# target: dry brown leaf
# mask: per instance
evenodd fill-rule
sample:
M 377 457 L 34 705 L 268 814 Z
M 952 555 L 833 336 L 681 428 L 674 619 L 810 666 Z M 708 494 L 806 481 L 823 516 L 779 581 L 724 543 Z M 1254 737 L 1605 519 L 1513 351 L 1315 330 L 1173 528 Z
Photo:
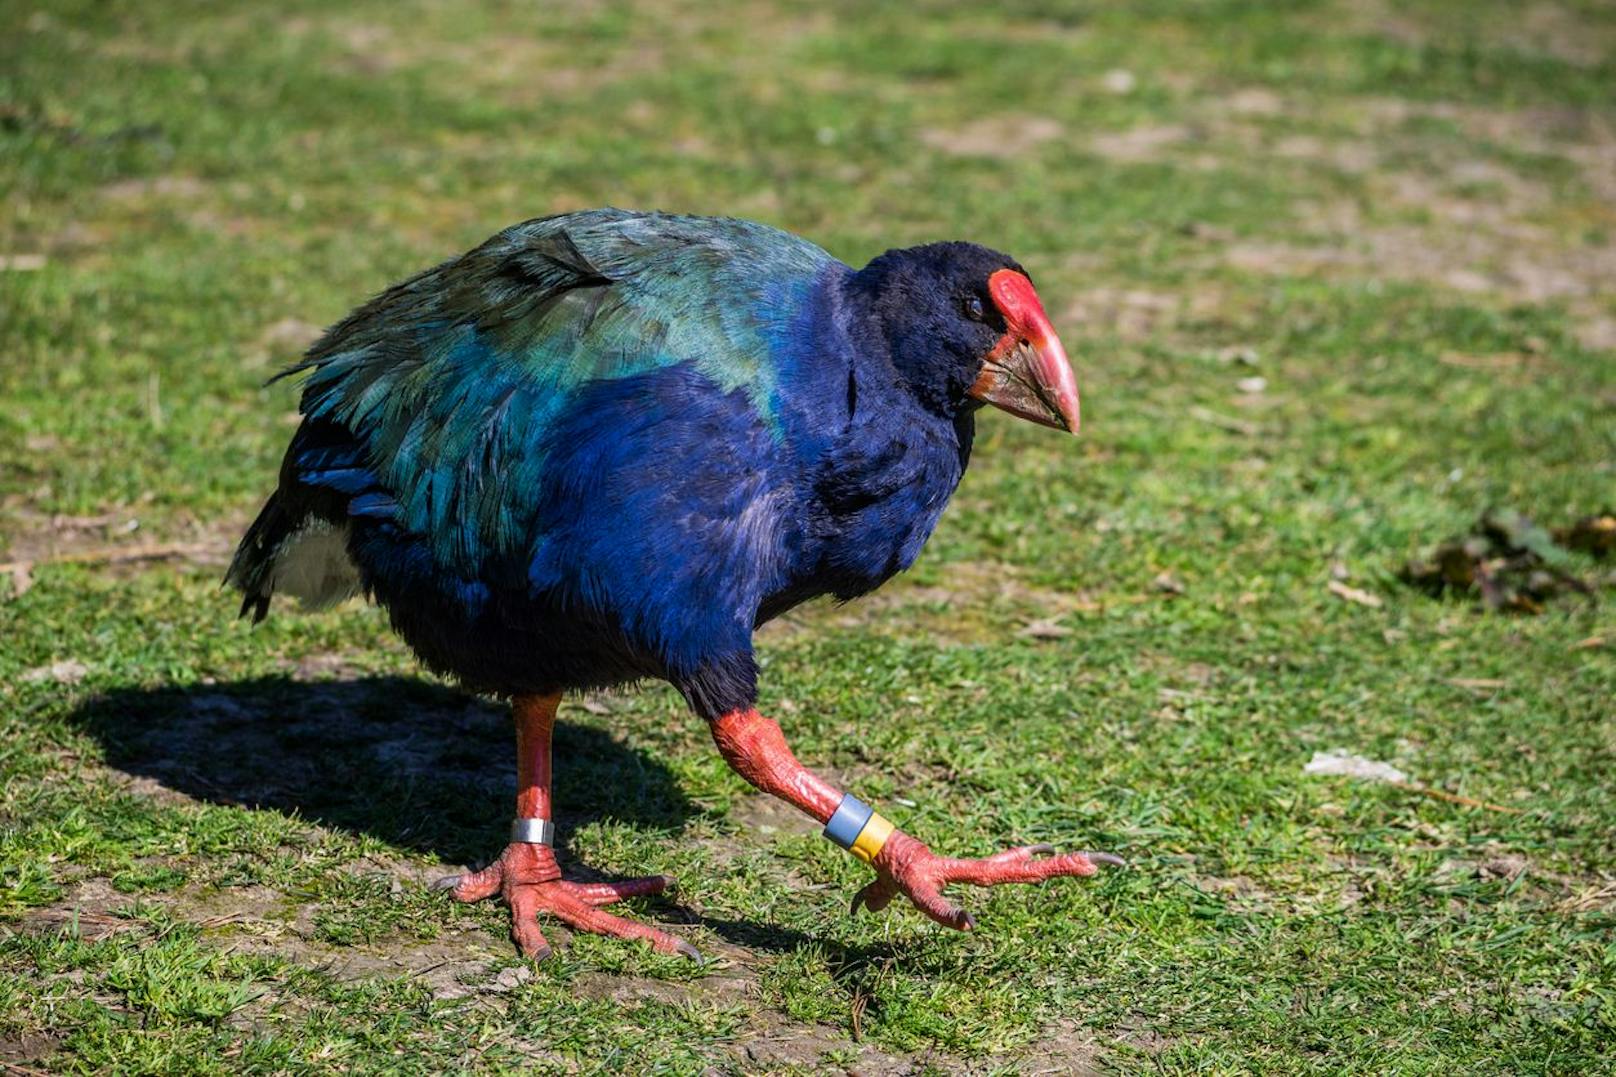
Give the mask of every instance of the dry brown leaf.
M 1171 595 L 1182 595 L 1186 591 L 1184 584 L 1171 574 L 1167 572 L 1161 572 L 1153 579 L 1153 587 L 1159 592 Z
M 1338 580 L 1330 580 L 1327 585 L 1327 589 L 1333 594 L 1347 601 L 1372 608 L 1380 608 L 1383 604 L 1383 600 L 1377 595 L 1348 585 Z
M 49 681 L 61 684 L 77 684 L 89 673 L 89 667 L 76 659 L 68 659 L 32 669 L 22 674 L 22 681 L 29 683 L 37 683 Z
M 1529 356 L 1519 353 L 1499 353 L 1487 355 L 1473 355 L 1455 352 L 1448 352 L 1438 357 L 1438 361 L 1445 365 L 1469 369 L 1488 370 L 1508 369 L 1521 365 L 1529 360 Z
M 1065 638 L 1073 635 L 1073 629 L 1059 623 L 1054 619 L 1040 619 L 1029 623 L 1019 630 L 1019 635 L 1038 640 L 1052 640 Z

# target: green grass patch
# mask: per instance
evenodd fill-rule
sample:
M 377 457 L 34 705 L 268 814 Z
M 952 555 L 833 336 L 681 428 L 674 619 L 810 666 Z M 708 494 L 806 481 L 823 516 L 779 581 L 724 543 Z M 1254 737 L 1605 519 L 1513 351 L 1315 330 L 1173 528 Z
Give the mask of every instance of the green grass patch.
M 0 1062 L 51 1072 L 736 1071 L 880 1067 L 1250 1072 L 1599 1072 L 1616 1034 L 1616 628 L 1607 587 L 1530 617 L 1493 616 L 1401 586 L 1399 567 L 1497 505 L 1554 525 L 1612 506 L 1616 444 L 1610 184 L 1614 21 L 1606 4 L 1419 3 L 1375 11 L 1347 3 L 1041 3 L 1004 11 L 940 0 L 882 13 L 857 4 L 603 4 L 556 7 L 357 3 L 0 6 L 0 561 L 26 563 L 0 581 Z M 653 687 L 569 706 L 557 736 L 557 806 L 570 865 L 607 875 L 675 874 L 677 897 L 628 903 L 715 958 L 703 969 L 610 940 L 577 937 L 537 971 L 515 960 L 498 906 L 448 906 L 424 882 L 497 851 L 513 781 L 506 716 L 422 675 L 375 609 L 276 615 L 249 632 L 218 587 L 219 563 L 268 489 L 291 426 L 293 390 L 263 381 L 348 308 L 392 281 L 528 216 L 603 203 L 750 216 L 804 233 L 852 262 L 905 243 L 961 236 L 1012 251 L 1031 269 L 1081 373 L 1086 431 L 1073 442 L 989 415 L 970 474 L 915 571 L 862 604 L 801 610 L 760 636 L 764 698 L 800 754 L 944 852 L 967 856 L 1037 841 L 1120 852 L 1131 866 L 1090 880 L 963 895 L 981 930 L 950 935 L 907 909 L 850 919 L 846 903 L 869 872 L 751 793 L 670 691 Z M 1398 767 L 1413 787 L 1304 773 L 1316 751 L 1348 751 Z M 185 545 L 179 559 L 110 564 L 71 557 L 144 543 Z M 1575 572 L 1606 580 L 1611 567 L 1578 557 Z

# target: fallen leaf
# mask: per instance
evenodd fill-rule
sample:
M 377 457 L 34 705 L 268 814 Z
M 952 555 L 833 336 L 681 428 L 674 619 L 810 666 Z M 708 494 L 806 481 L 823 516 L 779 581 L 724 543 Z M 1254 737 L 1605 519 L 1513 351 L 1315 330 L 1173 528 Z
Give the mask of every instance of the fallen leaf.
M 1616 553 L 1616 513 L 1607 512 L 1597 515 L 1590 515 L 1578 520 L 1568 527 L 1553 531 L 1554 538 L 1568 549 L 1580 551 L 1601 559 Z
M 1248 437 L 1255 436 L 1261 433 L 1261 428 L 1255 424 L 1235 418 L 1222 415 L 1199 405 L 1188 408 L 1187 413 L 1190 417 L 1222 430 Z
M 62 684 L 74 684 L 80 682 L 90 671 L 84 663 L 70 659 L 35 668 L 23 674 L 22 681 L 29 683 L 39 683 L 47 680 Z
M 1507 681 L 1500 679 L 1478 678 L 1447 678 L 1446 683 L 1460 688 L 1494 689 L 1507 687 Z
M 1304 768 L 1304 773 L 1348 777 L 1362 780 L 1386 782 L 1408 782 L 1408 777 L 1403 771 L 1389 764 L 1344 751 L 1317 751 Z
M 1161 572 L 1153 579 L 1153 587 L 1160 592 L 1172 595 L 1181 595 L 1185 593 L 1185 585 L 1168 572 Z
M 1469 534 L 1446 541 L 1424 557 L 1407 562 L 1399 575 L 1404 581 L 1436 597 L 1449 593 L 1479 597 L 1487 610 L 1539 614 L 1547 602 L 1564 594 L 1592 594 L 1596 585 L 1571 572 L 1573 559 L 1568 547 L 1556 544 L 1574 538 L 1585 552 L 1595 555 L 1605 530 L 1600 522 L 1607 514 L 1588 517 L 1569 528 L 1551 532 L 1514 510 L 1497 509 L 1486 512 Z M 1616 539 L 1616 521 L 1612 521 L 1612 537 Z
M 1256 350 L 1248 346 L 1230 346 L 1219 349 L 1214 355 L 1218 361 L 1228 363 L 1237 363 L 1249 366 L 1255 366 L 1259 364 L 1260 358 Z
M 1327 585 L 1327 589 L 1333 594 L 1347 601 L 1373 608 L 1380 608 L 1383 604 L 1382 598 L 1369 592 L 1350 586 L 1338 580 L 1330 580 Z
M 1073 634 L 1073 629 L 1060 624 L 1056 619 L 1040 619 L 1029 623 L 1019 630 L 1018 634 L 1029 638 L 1041 640 L 1052 640 L 1068 637 Z
M 1604 646 L 1606 642 L 1605 638 L 1601 636 L 1591 636 L 1579 641 L 1570 648 L 1574 650 L 1594 649 L 1599 648 Z
M 1479 866 L 1478 874 L 1484 878 L 1514 880 L 1527 872 L 1531 863 L 1524 857 L 1516 855 L 1499 856 Z
M 1106 72 L 1102 77 L 1102 85 L 1108 92 L 1118 95 L 1125 95 L 1132 92 L 1137 87 L 1137 79 L 1131 72 L 1125 69 L 1113 69 Z

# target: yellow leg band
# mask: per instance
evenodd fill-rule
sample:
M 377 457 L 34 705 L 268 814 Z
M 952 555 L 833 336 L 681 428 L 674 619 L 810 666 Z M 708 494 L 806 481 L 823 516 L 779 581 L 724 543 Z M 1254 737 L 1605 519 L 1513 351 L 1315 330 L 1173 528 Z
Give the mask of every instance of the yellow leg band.
M 879 853 L 895 830 L 895 825 L 876 813 L 871 815 L 850 848 L 853 855 L 864 863 L 870 863 Z

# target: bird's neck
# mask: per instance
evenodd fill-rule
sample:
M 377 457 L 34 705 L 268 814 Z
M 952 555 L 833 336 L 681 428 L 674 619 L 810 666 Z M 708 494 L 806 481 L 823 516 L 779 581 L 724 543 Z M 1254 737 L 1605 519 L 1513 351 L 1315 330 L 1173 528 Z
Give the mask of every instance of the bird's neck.
M 898 354 L 890 328 L 899 312 L 894 310 L 894 296 L 868 268 L 858 271 L 849 271 L 833 281 L 825 311 L 837 325 L 837 335 L 851 359 L 860 394 L 867 396 L 869 405 L 903 403 L 896 411 L 909 414 L 927 426 L 951 432 L 957 445 L 959 466 L 962 472 L 969 456 L 974 430 L 974 406 L 960 408 L 943 396 L 938 387 L 920 382 L 919 375 L 927 366 L 918 357 Z

